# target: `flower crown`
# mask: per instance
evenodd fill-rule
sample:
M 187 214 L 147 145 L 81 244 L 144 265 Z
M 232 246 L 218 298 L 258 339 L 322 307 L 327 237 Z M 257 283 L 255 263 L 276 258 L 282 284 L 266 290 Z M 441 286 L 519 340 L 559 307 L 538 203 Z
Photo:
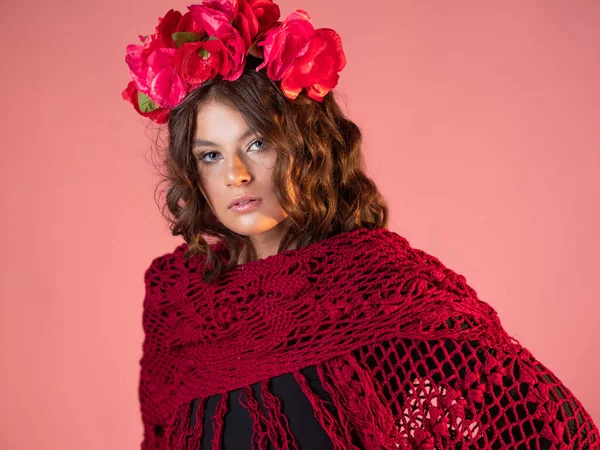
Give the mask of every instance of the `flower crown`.
M 255 71 L 265 68 L 269 78 L 280 82 L 280 87 L 287 98 L 295 99 L 304 88 L 309 97 L 320 102 L 327 93 L 337 85 L 339 73 L 347 64 L 340 37 L 334 30 L 325 28 L 315 29 L 307 12 L 297 9 L 280 22 L 280 8 L 271 0 L 206 0 L 201 3 L 188 6 L 189 11 L 184 14 L 171 9 L 159 21 L 154 34 L 140 37 L 142 45 L 127 45 L 125 58 L 132 80 L 122 94 L 123 99 L 131 102 L 138 113 L 160 124 L 167 123 L 169 111 L 180 103 L 186 95 L 206 81 L 220 75 L 226 80 L 233 81 L 241 77 L 248 54 L 264 59 Z

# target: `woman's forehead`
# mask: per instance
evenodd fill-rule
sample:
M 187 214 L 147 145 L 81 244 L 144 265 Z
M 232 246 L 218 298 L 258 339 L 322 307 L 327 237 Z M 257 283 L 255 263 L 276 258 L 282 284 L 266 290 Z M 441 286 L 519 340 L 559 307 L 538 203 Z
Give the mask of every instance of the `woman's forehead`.
M 216 102 L 210 102 L 199 109 L 197 116 L 196 137 L 199 140 L 214 141 L 215 139 L 224 140 L 237 140 L 246 138 L 252 133 L 247 122 L 241 113 L 235 108 L 229 105 Z

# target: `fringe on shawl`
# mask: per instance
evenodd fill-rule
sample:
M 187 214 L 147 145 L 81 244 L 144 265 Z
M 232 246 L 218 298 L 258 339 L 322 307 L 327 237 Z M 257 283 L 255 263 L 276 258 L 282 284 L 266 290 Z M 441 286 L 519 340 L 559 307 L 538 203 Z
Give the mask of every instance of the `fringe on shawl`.
M 333 404 L 320 396 L 312 389 L 306 376 L 300 370 L 292 373 L 302 391 L 312 405 L 316 419 L 332 441 L 334 450 L 379 450 L 383 449 L 396 450 L 409 448 L 399 433 L 390 410 L 378 398 L 373 384 L 353 357 L 343 359 L 339 358 L 316 366 L 320 382 L 333 400 Z M 267 450 L 270 442 L 276 450 L 300 450 L 298 444 L 291 431 L 288 419 L 283 412 L 281 402 L 272 392 L 268 381 L 261 381 L 260 393 L 262 408 L 250 385 L 243 387 L 238 401 L 248 411 L 253 423 L 252 448 Z M 179 407 L 171 417 L 163 438 L 157 439 L 150 434 L 144 441 L 143 450 L 200 450 L 202 440 L 207 398 L 200 398 L 196 412 L 194 428 L 190 428 L 190 419 L 192 412 L 192 402 L 187 402 Z M 228 394 L 223 392 L 211 421 L 214 432 L 212 449 L 221 450 L 223 443 L 224 420 L 227 410 Z M 348 360 L 352 368 L 352 374 L 346 370 Z M 352 377 L 359 374 L 359 381 Z
M 330 402 L 312 390 L 308 378 L 300 371 L 291 372 L 312 406 L 316 419 L 331 440 L 334 450 L 393 450 L 415 448 L 421 450 L 448 448 L 497 448 L 518 447 L 559 449 L 563 448 L 600 449 L 598 431 L 585 410 L 558 378 L 522 348 L 517 358 L 505 357 L 473 346 L 473 371 L 454 378 L 454 382 L 435 383 L 435 371 L 425 375 L 418 362 L 429 358 L 413 354 L 419 344 L 427 355 L 434 355 L 442 350 L 439 343 L 427 350 L 424 343 L 397 343 L 399 349 L 406 344 L 404 351 L 396 350 L 395 346 L 370 346 L 363 355 L 352 352 L 316 365 L 317 374 L 323 388 L 332 397 Z M 276 450 L 299 450 L 280 400 L 271 391 L 268 381 L 262 381 L 260 393 L 261 405 L 251 386 L 244 386 L 238 401 L 248 411 L 253 423 L 252 448 L 267 450 L 270 442 Z M 193 401 L 181 405 L 170 418 L 164 432 L 146 432 L 142 450 L 200 450 L 202 441 L 207 399 L 201 398 L 195 413 L 195 426 L 189 427 Z M 212 449 L 222 450 L 224 422 L 230 396 L 225 391 L 217 405 L 212 421 L 214 433 Z M 391 373 L 400 375 L 399 381 L 404 387 L 397 386 L 393 378 L 386 378 L 366 364 L 367 359 L 380 352 L 380 369 L 388 365 Z M 465 356 L 464 342 L 454 341 L 445 351 L 460 352 Z M 459 374 L 468 368 L 466 364 L 448 369 Z M 445 353 L 442 361 L 453 361 L 450 354 Z
M 269 381 L 261 381 L 261 387 L 260 394 L 262 402 L 268 413 L 264 413 L 250 385 L 243 388 L 243 393 L 246 398 L 246 403 L 243 402 L 243 396 L 240 396 L 239 401 L 248 411 L 253 422 L 253 429 L 252 444 L 257 446 L 258 450 L 267 450 L 269 441 L 278 450 L 299 450 L 297 443 L 291 431 L 288 419 L 282 412 L 282 406 L 280 400 L 270 391 Z
M 272 393 L 268 381 L 261 381 L 261 400 L 268 414 L 264 413 L 250 385 L 241 389 L 244 395 L 240 395 L 239 402 L 248 411 L 253 423 L 253 432 L 252 441 L 253 447 L 263 450 L 268 450 L 268 444 L 272 443 L 276 450 L 299 450 L 298 444 L 291 431 L 288 419 L 283 413 L 281 401 Z M 141 450 L 197 450 L 201 448 L 204 431 L 204 426 L 207 398 L 200 398 L 195 415 L 194 427 L 190 428 L 193 401 L 182 404 L 169 418 L 165 430 L 151 430 L 145 434 Z M 225 417 L 228 410 L 229 394 L 224 392 L 216 407 L 215 414 L 211 419 L 214 435 L 211 449 L 216 450 L 221 450 L 223 445 Z

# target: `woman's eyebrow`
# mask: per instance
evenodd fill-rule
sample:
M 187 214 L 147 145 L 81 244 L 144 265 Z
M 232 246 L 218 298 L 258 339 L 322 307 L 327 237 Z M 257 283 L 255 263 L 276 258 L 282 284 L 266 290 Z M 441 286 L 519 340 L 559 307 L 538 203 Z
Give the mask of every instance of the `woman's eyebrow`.
M 194 143 L 194 147 L 200 147 L 204 146 L 211 147 L 215 147 L 219 145 L 211 141 L 200 139 L 196 139 Z M 240 141 L 246 138 L 255 133 L 252 129 L 248 129 L 240 136 L 238 140 Z

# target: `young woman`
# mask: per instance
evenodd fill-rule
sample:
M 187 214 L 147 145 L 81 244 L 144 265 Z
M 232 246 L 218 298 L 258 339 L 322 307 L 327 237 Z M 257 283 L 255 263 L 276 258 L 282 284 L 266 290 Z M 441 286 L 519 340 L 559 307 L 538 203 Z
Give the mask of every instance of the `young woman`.
M 213 0 L 189 7 L 186 15 L 170 10 L 151 34 L 126 50 L 132 81 L 122 95 L 143 115 L 168 126 L 169 144 L 165 153 L 168 209 L 172 232 L 186 240 L 173 251 L 156 258 L 145 273 L 144 340 L 139 391 L 144 429 L 143 449 L 290 449 L 599 448 L 599 431 L 571 391 L 503 329 L 494 309 L 479 299 L 464 277 L 447 268 L 436 258 L 410 246 L 407 240 L 387 228 L 388 211 L 384 200 L 363 170 L 360 129 L 341 112 L 332 91 L 346 62 L 339 37 L 333 30 L 313 28 L 307 13 L 298 10 L 280 22 L 278 6 L 268 0 Z

